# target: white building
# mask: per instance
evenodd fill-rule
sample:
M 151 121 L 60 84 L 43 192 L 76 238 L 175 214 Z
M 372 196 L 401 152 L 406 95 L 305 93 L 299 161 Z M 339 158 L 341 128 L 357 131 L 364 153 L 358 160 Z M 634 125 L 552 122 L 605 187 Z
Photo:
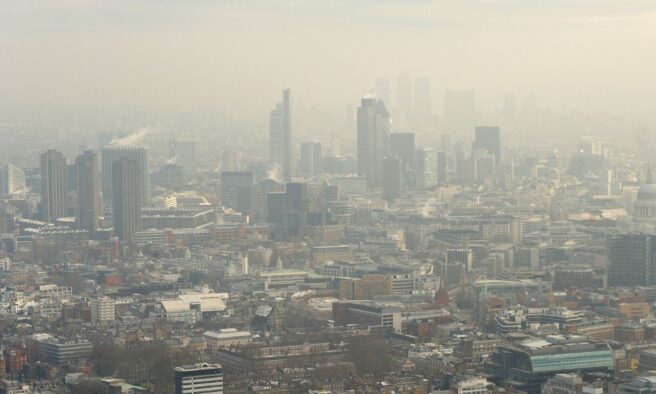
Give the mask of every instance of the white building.
M 223 394 L 223 372 L 220 364 L 210 364 L 205 363 L 193 365 L 183 366 L 175 368 L 175 394 Z
M 115 318 L 115 304 L 114 300 L 107 297 L 104 297 L 95 299 L 91 302 L 91 316 L 93 322 L 100 322 L 113 321 Z
M 484 378 L 472 378 L 466 380 L 458 381 L 453 387 L 453 392 L 459 394 L 487 394 L 491 392 L 488 388 L 491 384 Z
M 222 329 L 217 332 L 211 331 L 206 331 L 203 335 L 206 341 L 208 349 L 212 352 L 221 348 L 225 348 L 237 346 L 243 346 L 252 342 L 252 334 L 247 331 L 239 331 L 234 328 L 229 328 L 227 329 Z

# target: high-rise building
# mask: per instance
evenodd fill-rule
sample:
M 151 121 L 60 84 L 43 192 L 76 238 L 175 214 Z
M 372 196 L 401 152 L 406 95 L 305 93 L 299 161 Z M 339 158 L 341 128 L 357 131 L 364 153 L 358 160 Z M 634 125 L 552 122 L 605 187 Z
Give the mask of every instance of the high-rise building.
M 358 122 L 357 148 L 358 168 L 358 175 L 367 178 L 367 184 L 369 188 L 382 187 L 383 173 L 383 159 L 389 150 L 389 136 L 391 129 L 391 125 L 388 112 L 385 105 L 382 101 L 370 98 L 363 98 L 357 114 Z
M 91 234 L 95 233 L 99 226 L 99 218 L 101 214 L 100 183 L 100 165 L 98 159 L 97 154 L 91 151 L 85 151 L 83 154 L 76 157 L 77 179 L 78 213 L 78 223 L 80 228 L 86 230 Z
M 283 92 L 283 99 L 270 114 L 270 158 L 273 163 L 280 165 L 285 180 L 290 179 L 294 174 L 293 168 L 294 164 L 293 136 L 291 98 L 290 90 L 286 88 Z
M 428 148 L 424 148 L 416 150 L 416 184 L 418 190 L 425 190 L 434 186 L 437 184 L 437 173 L 438 169 L 437 158 L 437 153 L 435 150 Z
M 66 201 L 67 186 L 66 182 L 67 170 L 66 161 L 62 153 L 54 150 L 49 150 L 41 156 L 41 214 L 42 220 L 49 222 L 53 222 L 57 219 L 66 216 Z
M 447 157 L 445 151 L 436 151 L 437 174 L 437 181 L 439 184 L 446 183 L 447 179 Z
M 322 145 L 318 142 L 306 142 L 301 145 L 301 149 L 300 176 L 306 179 L 316 178 L 322 174 Z
M 500 131 L 499 127 L 485 126 L 475 127 L 475 140 L 472 147 L 472 150 L 477 150 L 484 149 L 495 157 L 495 161 L 496 165 L 499 165 L 501 157 L 501 152 Z
M 182 167 L 186 183 L 196 178 L 196 165 L 197 161 L 196 148 L 196 144 L 191 141 L 186 141 L 170 140 L 170 149 L 169 156 L 171 160 Z
M 419 112 L 424 114 L 428 114 L 432 113 L 432 102 L 431 83 L 429 77 L 417 77 L 415 81 L 415 93 L 414 108 Z
M 122 241 L 129 241 L 134 233 L 142 229 L 143 174 L 139 164 L 136 160 L 127 158 L 122 158 L 112 162 L 112 198 L 114 229 L 115 235 Z
M 268 217 L 267 210 L 267 194 L 275 192 L 284 192 L 284 186 L 271 179 L 265 179 L 255 184 L 251 187 L 250 204 L 250 221 L 253 223 L 265 223 Z
M 108 145 L 102 148 L 101 156 L 102 168 L 102 184 L 103 202 L 107 208 L 112 207 L 112 192 L 113 178 L 112 174 L 113 168 L 113 163 L 124 158 L 130 159 L 136 162 L 138 174 L 140 178 L 141 196 L 140 206 L 147 206 L 150 202 L 150 176 L 148 158 L 148 151 L 145 147 L 139 146 L 113 145 Z
M 25 172 L 19 167 L 11 163 L 7 163 L 0 168 L 1 172 L 2 182 L 1 181 L 2 194 L 7 194 L 12 195 L 20 193 L 24 193 L 26 190 L 26 181 Z
M 223 394 L 223 370 L 221 364 L 213 364 L 204 363 L 177 367 L 174 369 L 175 375 L 175 394 Z
M 238 207 L 238 194 L 241 188 L 252 186 L 254 182 L 253 173 L 249 171 L 223 171 L 221 174 L 221 202 L 224 207 L 228 208 L 237 209 Z
M 391 154 L 398 157 L 401 161 L 401 171 L 403 184 L 410 189 L 414 189 L 416 184 L 415 175 L 416 177 L 416 160 L 415 156 L 416 152 L 415 145 L 415 134 L 406 132 L 390 133 L 390 150 Z
M 384 160 L 383 199 L 389 202 L 394 200 L 399 197 L 400 197 L 402 189 L 402 160 L 395 156 L 387 156 Z
M 607 247 L 609 264 L 608 273 L 608 285 L 612 287 L 625 286 L 629 287 L 642 286 L 650 286 L 656 284 L 656 236 L 639 233 L 629 233 L 625 234 L 612 235 L 607 238 Z

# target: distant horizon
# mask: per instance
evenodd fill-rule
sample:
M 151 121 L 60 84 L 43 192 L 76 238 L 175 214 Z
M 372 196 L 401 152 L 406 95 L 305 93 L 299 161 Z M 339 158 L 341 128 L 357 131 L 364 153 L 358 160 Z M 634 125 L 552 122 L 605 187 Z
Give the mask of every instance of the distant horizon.
M 644 118 L 653 127 L 656 52 L 647 37 L 656 35 L 656 3 L 644 0 L 628 2 L 592 0 L 575 4 L 560 0 L 548 2 L 509 0 L 493 4 L 483 1 L 357 1 L 209 2 L 205 1 L 114 3 L 69 0 L 52 4 L 33 1 L 7 3 L 0 12 L 0 46 L 8 59 L 0 65 L 0 84 L 7 93 L 0 101 L 1 112 L 62 111 L 109 115 L 139 111 L 162 112 L 218 109 L 248 117 L 270 111 L 283 87 L 296 91 L 297 104 L 334 114 L 343 112 L 347 105 L 357 106 L 360 97 L 374 91 L 376 78 L 388 77 L 394 95 L 398 75 L 405 70 L 411 77 L 427 77 L 431 79 L 434 112 L 438 112 L 446 89 L 475 89 L 480 109 L 489 112 L 500 106 L 505 95 L 513 94 L 519 99 L 533 94 L 540 105 L 558 110 L 566 108 L 587 113 L 609 113 L 632 118 Z

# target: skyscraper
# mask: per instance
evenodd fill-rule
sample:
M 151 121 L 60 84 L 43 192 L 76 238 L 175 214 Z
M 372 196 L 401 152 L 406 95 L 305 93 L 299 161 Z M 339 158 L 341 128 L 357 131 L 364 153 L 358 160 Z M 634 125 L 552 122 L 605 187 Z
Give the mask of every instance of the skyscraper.
M 223 171 L 221 174 L 221 202 L 224 207 L 228 208 L 237 209 L 238 207 L 238 193 L 246 187 L 252 186 L 254 182 L 253 173 L 249 171 Z M 250 201 L 250 190 L 248 190 L 248 198 Z
M 607 238 L 607 247 L 609 264 L 608 271 L 608 283 L 609 287 L 615 287 L 624 286 L 628 287 L 643 286 L 651 286 L 656 284 L 656 236 L 646 234 L 630 233 L 628 234 L 622 234 L 612 235 Z
M 499 127 L 485 126 L 475 127 L 475 140 L 472 147 L 472 150 L 477 150 L 484 149 L 495 157 L 495 163 L 498 167 L 501 157 L 501 152 L 500 131 Z
M 191 141 L 186 141 L 170 140 L 170 149 L 169 156 L 171 160 L 182 167 L 184 176 L 186 183 L 196 178 L 196 164 L 197 160 L 196 149 L 196 144 Z
M 447 157 L 445 151 L 436 151 L 437 174 L 437 180 L 438 184 L 446 183 L 447 179 Z
M 49 150 L 41 156 L 41 213 L 42 220 L 49 222 L 53 222 L 57 219 L 66 216 L 66 194 L 67 190 L 66 183 L 67 170 L 66 161 L 62 153 L 54 150 Z
M 203 364 L 189 365 L 175 368 L 175 394 L 223 394 L 223 371 L 220 364 L 210 364 L 204 363 Z
M 402 180 L 405 186 L 412 189 L 416 186 L 416 182 L 415 178 L 416 174 L 416 160 L 415 156 L 416 152 L 415 145 L 415 134 L 404 132 L 402 133 L 390 133 L 390 150 L 391 154 L 397 156 L 401 161 L 401 172 Z
M 100 163 L 99 165 L 97 154 L 91 151 L 85 151 L 83 154 L 76 157 L 77 181 L 78 209 L 78 223 L 80 228 L 86 230 L 91 234 L 95 233 L 99 226 L 99 217 L 101 213 L 100 186 Z
M 318 142 L 304 142 L 301 147 L 300 176 L 309 179 L 320 176 L 322 172 L 322 145 Z
M 424 190 L 432 187 L 437 184 L 437 153 L 435 150 L 428 148 L 423 148 L 416 151 L 416 182 L 418 190 Z
M 113 172 L 113 163 L 124 158 L 132 159 L 136 162 L 138 174 L 140 178 L 141 192 L 141 197 L 140 206 L 147 206 L 150 202 L 150 178 L 148 158 L 148 151 L 145 147 L 139 146 L 113 145 L 104 146 L 101 153 L 102 167 L 102 185 L 103 201 L 106 207 L 112 207 L 112 198 L 114 194 L 112 191 L 113 181 L 112 170 Z
M 113 209 L 114 231 L 115 235 L 122 241 L 129 241 L 134 233 L 142 229 L 143 174 L 141 173 L 142 169 L 136 160 L 127 158 L 121 158 L 112 162 L 112 199 Z
M 389 156 L 384 158 L 383 200 L 390 202 L 401 196 L 402 188 L 402 160 L 395 156 Z
M 1 172 L 2 182 L 1 186 L 2 190 L 2 194 L 7 194 L 11 195 L 19 193 L 22 193 L 26 191 L 26 181 L 25 172 L 19 167 L 10 163 L 1 166 Z
M 391 128 L 391 124 L 389 118 L 389 114 L 383 102 L 372 98 L 363 98 L 357 113 L 357 120 L 358 128 L 357 143 L 358 175 L 363 176 L 367 178 L 367 184 L 369 188 L 382 187 L 383 173 L 383 159 L 389 150 L 389 136 Z
M 294 160 L 292 119 L 291 98 L 290 90 L 286 88 L 283 92 L 283 99 L 270 114 L 270 157 L 272 162 L 280 165 L 285 180 L 290 179 L 294 174 L 293 170 Z

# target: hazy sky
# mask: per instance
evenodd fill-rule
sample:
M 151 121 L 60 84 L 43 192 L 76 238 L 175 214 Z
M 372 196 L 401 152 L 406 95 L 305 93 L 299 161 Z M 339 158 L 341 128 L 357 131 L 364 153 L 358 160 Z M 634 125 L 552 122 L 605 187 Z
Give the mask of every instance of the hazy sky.
M 6 1 L 0 7 L 0 104 L 5 108 L 28 107 L 182 110 L 220 107 L 245 113 L 270 110 L 285 86 L 293 89 L 296 97 L 308 104 L 339 112 L 373 88 L 375 77 L 389 76 L 393 86 L 399 71 L 406 70 L 411 76 L 431 76 L 436 107 L 445 88 L 475 88 L 484 105 L 496 105 L 506 93 L 535 94 L 540 102 L 559 108 L 561 104 L 586 110 L 643 113 L 656 111 L 656 0 L 462 0 L 446 1 L 340 0 L 224 1 L 162 0 L 102 1 L 84 0 L 36 1 Z

